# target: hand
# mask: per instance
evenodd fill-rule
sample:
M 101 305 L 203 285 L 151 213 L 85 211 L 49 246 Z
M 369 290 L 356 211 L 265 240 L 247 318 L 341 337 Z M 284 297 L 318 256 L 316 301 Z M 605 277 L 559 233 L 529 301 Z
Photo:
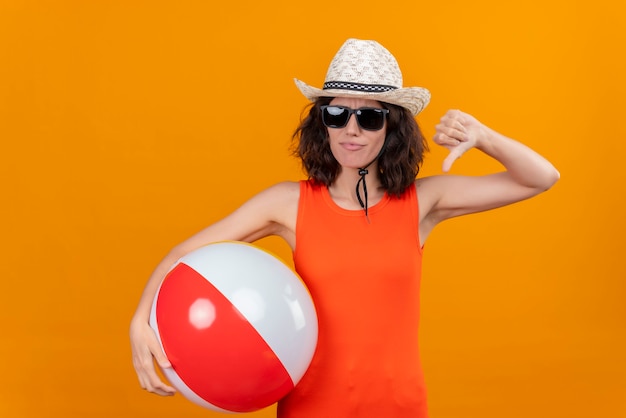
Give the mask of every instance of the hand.
M 133 321 L 131 324 L 130 333 L 131 345 L 134 367 L 138 377 L 141 387 L 150 392 L 165 396 L 170 396 L 175 394 L 176 390 L 162 381 L 157 374 L 154 365 L 154 359 L 161 368 L 170 368 L 171 365 L 161 348 L 155 333 L 146 321 Z
M 472 116 L 459 110 L 449 110 L 441 119 L 439 124 L 436 127 L 436 132 L 433 138 L 435 143 L 448 149 L 450 153 L 444 161 L 442 167 L 444 172 L 448 172 L 454 162 L 470 149 L 477 146 L 479 141 L 485 136 L 485 126 Z

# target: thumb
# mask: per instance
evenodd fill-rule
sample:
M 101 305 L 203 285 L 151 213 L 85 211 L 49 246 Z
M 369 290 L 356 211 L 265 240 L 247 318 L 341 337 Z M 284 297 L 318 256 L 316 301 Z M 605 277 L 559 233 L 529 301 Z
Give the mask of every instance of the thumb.
M 160 353 L 156 355 L 155 354 L 155 359 L 160 368 L 171 368 L 172 366 L 168 359 L 166 358 L 164 354 Z
M 172 366 L 170 362 L 167 358 L 164 352 L 158 343 L 156 347 L 155 347 L 151 350 L 153 354 L 154 358 L 159 366 L 162 368 L 171 368 Z
M 460 158 L 463 153 L 458 147 L 454 147 L 450 152 L 443 162 L 442 167 L 443 172 L 449 172 L 454 162 L 459 158 Z

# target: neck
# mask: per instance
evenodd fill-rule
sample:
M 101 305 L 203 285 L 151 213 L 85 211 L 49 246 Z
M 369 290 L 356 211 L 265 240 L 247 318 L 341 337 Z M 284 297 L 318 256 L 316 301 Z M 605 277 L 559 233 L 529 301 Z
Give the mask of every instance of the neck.
M 359 172 L 359 168 L 343 168 L 341 173 L 337 177 L 329 189 L 331 196 L 336 203 L 343 207 L 350 209 L 361 209 L 358 199 L 356 195 L 355 187 L 360 178 Z M 369 196 L 369 205 L 371 206 L 379 201 L 384 194 L 378 174 L 377 164 L 373 163 L 367 168 L 368 172 L 366 176 L 367 185 Z

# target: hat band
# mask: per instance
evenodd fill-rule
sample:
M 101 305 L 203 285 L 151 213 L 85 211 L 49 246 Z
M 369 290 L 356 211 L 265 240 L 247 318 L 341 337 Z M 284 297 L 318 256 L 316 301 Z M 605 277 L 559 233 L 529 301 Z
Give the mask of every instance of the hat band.
M 398 89 L 395 86 L 366 84 L 347 82 L 341 82 L 333 81 L 331 82 L 325 82 L 323 86 L 323 90 L 334 89 L 349 90 L 378 93 L 391 91 Z

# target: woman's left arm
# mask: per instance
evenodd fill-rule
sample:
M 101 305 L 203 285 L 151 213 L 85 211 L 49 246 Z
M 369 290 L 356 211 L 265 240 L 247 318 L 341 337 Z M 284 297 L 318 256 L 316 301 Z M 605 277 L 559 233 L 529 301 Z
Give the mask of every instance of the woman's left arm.
M 559 179 L 560 174 L 552 164 L 539 154 L 528 147 L 491 129 L 469 114 L 456 110 L 451 110 L 446 113 L 436 127 L 434 142 L 451 150 L 443 164 L 443 172 L 449 171 L 455 160 L 474 147 L 500 162 L 506 168 L 504 172 L 482 176 L 435 176 L 423 179 L 418 185 L 431 199 L 429 211 L 434 223 L 455 216 L 492 209 L 532 197 L 550 188 Z

